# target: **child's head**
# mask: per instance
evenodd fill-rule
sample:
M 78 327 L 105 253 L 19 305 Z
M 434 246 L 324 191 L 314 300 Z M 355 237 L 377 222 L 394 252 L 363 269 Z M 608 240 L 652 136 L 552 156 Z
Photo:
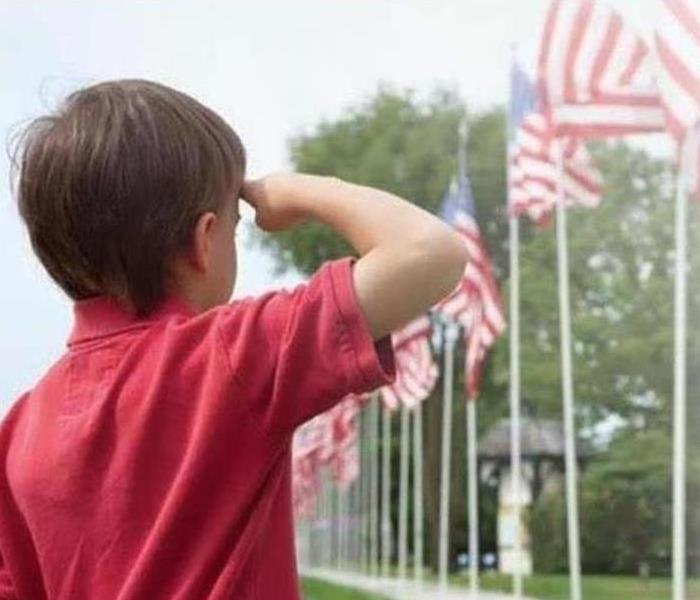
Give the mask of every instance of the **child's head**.
M 143 316 L 168 295 L 178 293 L 201 309 L 226 301 L 232 292 L 236 269 L 234 231 L 238 216 L 238 198 L 245 174 L 245 151 L 236 133 L 214 112 L 187 95 L 157 83 L 140 80 L 120 80 L 95 85 L 72 93 L 55 113 L 33 121 L 20 137 L 16 156 L 18 205 L 35 251 L 52 278 L 75 300 L 101 295 L 113 296 Z

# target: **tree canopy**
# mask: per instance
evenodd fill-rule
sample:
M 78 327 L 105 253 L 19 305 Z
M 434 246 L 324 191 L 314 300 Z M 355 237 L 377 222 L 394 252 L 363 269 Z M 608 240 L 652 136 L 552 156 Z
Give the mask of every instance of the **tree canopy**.
M 593 144 L 591 150 L 604 178 L 603 202 L 596 210 L 569 210 L 569 230 L 575 388 L 580 433 L 605 432 L 610 450 L 599 440 L 600 455 L 585 480 L 587 498 L 595 491 L 599 503 L 621 480 L 632 490 L 655 487 L 651 507 L 663 520 L 671 496 L 660 491 L 669 483 L 673 344 L 673 266 L 674 166 L 623 142 Z M 471 115 L 455 91 L 439 90 L 424 99 L 413 93 L 382 88 L 372 97 L 333 120 L 321 121 L 315 128 L 292 139 L 289 153 L 296 170 L 330 175 L 391 191 L 435 213 L 456 169 L 459 121 L 469 115 L 468 166 L 479 222 L 507 303 L 509 288 L 506 200 L 505 119 L 501 109 Z M 521 224 L 521 355 L 524 410 L 530 414 L 558 418 L 561 410 L 555 231 Z M 323 226 L 311 223 L 292 231 L 261 238 L 281 269 L 293 267 L 309 275 L 325 261 L 352 252 L 346 243 Z M 508 334 L 496 343 L 486 370 L 480 405 L 480 432 L 507 414 Z M 692 333 L 700 317 L 700 230 L 697 205 L 692 207 L 690 225 L 689 315 Z M 643 512 L 631 496 L 647 497 L 635 491 L 624 496 L 609 513 L 589 515 L 591 529 L 602 534 L 626 511 Z M 434 410 L 426 408 L 426 456 L 429 465 L 438 459 L 439 410 Z M 690 334 L 689 365 L 700 365 L 700 336 Z M 700 370 L 690 369 L 689 398 L 700 397 Z M 459 465 L 455 471 L 458 520 L 464 515 Z M 691 428 L 700 425 L 698 401 L 690 403 Z M 624 472 L 613 465 L 634 462 L 636 456 L 644 467 Z M 630 569 L 631 559 L 618 557 L 610 569 Z M 654 548 L 668 540 L 639 541 L 639 548 Z M 457 447 L 465 441 L 463 431 L 456 438 Z M 428 491 L 428 510 L 435 510 Z M 651 456 L 663 449 L 665 457 Z

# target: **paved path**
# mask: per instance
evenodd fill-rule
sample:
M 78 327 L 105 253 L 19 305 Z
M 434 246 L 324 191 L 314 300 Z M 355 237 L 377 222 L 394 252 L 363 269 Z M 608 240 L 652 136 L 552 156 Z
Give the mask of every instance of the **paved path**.
M 472 596 L 469 591 L 462 588 L 451 588 L 447 590 L 442 590 L 434 584 L 425 584 L 419 588 L 411 581 L 403 581 L 396 579 L 376 578 L 356 573 L 322 569 L 302 569 L 302 575 L 321 579 L 336 584 L 375 593 L 396 600 L 512 600 L 512 596 L 507 594 L 486 592 L 479 592 L 477 596 Z M 525 598 L 522 600 L 533 600 Z

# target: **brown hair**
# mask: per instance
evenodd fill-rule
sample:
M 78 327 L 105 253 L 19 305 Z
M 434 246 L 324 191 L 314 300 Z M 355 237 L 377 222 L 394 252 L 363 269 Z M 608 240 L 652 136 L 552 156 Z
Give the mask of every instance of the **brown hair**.
M 189 243 L 197 219 L 206 211 L 219 211 L 229 193 L 238 196 L 245 172 L 245 151 L 236 133 L 221 117 L 186 94 L 156 83 L 142 80 L 121 80 L 101 83 L 77 91 L 68 96 L 55 113 L 35 119 L 19 136 L 14 152 L 14 170 L 19 211 L 26 224 L 34 250 L 52 278 L 75 300 L 106 294 L 118 298 L 140 315 L 148 313 L 165 295 L 169 267 L 173 258 Z

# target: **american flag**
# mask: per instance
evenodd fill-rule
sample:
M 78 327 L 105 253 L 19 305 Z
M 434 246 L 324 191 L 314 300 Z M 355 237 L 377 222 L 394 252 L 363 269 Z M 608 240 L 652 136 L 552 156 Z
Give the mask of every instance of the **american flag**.
M 438 377 L 438 368 L 433 359 L 430 343 L 432 329 L 429 317 L 425 315 L 410 322 L 400 330 L 391 336 L 394 349 L 396 370 L 396 378 L 393 384 L 382 388 L 381 395 L 384 405 L 394 411 L 402 405 L 412 409 L 428 397 L 434 388 Z
M 558 177 L 553 139 L 554 131 L 547 113 L 542 111 L 535 86 L 515 61 L 511 70 L 511 93 L 509 109 L 509 206 L 512 213 L 518 216 L 525 214 L 536 223 L 543 224 L 548 222 L 555 206 L 557 195 L 557 181 Z M 563 186 L 565 201 L 569 206 L 596 207 L 600 201 L 601 177 L 583 143 L 573 138 L 561 140 L 563 156 Z
M 315 447 L 307 440 L 304 426 L 294 434 L 292 449 L 292 494 L 294 513 L 298 519 L 312 514 L 317 502 L 319 491 L 319 475 L 320 463 Z
M 658 83 L 664 106 L 668 128 L 670 132 L 687 154 L 683 159 L 689 178 L 689 186 L 695 198 L 700 200 L 700 134 L 697 130 L 700 126 L 700 5 L 682 0 L 663 0 L 660 18 L 657 23 L 655 38 L 659 66 Z
M 443 220 L 451 224 L 462 236 L 468 250 L 469 260 L 461 280 L 455 290 L 435 308 L 446 317 L 459 323 L 463 327 L 466 347 L 466 391 L 469 399 L 475 399 L 479 391 L 482 367 L 489 349 L 505 329 L 506 324 L 499 290 L 493 274 L 491 261 L 476 220 L 475 207 L 466 167 L 466 148 L 460 143 L 459 167 L 457 178 L 450 186 L 443 201 L 440 215 Z
M 359 455 L 357 429 L 357 415 L 364 398 L 350 394 L 335 406 L 299 427 L 294 435 L 292 445 L 292 491 L 295 514 L 298 518 L 309 515 L 315 506 L 318 497 L 320 472 L 324 468 L 328 468 L 335 483 L 340 486 L 347 486 L 355 480 L 359 473 Z
M 328 458 L 332 477 L 337 485 L 344 487 L 355 481 L 359 474 L 359 452 L 358 443 L 357 420 L 360 404 L 364 401 L 360 396 L 350 395 L 329 411 L 330 415 L 329 419 L 331 435 L 330 444 L 333 450 Z
M 320 469 L 323 464 L 322 456 L 326 438 L 327 418 L 325 414 L 318 416 L 299 427 L 293 436 L 292 447 L 292 496 L 295 515 L 299 518 L 310 515 L 315 507 L 319 490 L 319 481 Z
M 541 100 L 550 113 L 558 135 L 568 135 L 584 138 L 613 136 L 660 131 L 665 127 L 663 112 L 655 82 L 652 56 L 646 43 L 618 14 L 604 3 L 597 0 L 552 0 L 543 31 L 538 68 Z

